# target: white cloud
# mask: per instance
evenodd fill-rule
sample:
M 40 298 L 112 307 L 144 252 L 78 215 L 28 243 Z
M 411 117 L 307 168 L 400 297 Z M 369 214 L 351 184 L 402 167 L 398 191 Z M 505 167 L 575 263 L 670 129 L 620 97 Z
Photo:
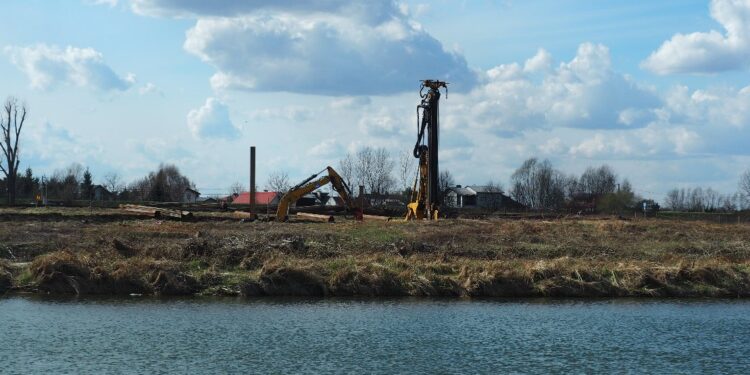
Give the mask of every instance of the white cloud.
M 744 68 L 749 65 L 750 53 L 750 0 L 712 0 L 710 8 L 711 16 L 723 26 L 726 32 L 723 34 L 714 30 L 707 32 L 696 32 L 688 34 L 677 34 L 663 44 L 646 59 L 641 66 L 657 74 L 688 73 L 711 73 Z
M 110 7 L 114 7 L 118 5 L 118 0 L 86 0 L 87 3 L 93 5 L 106 5 Z
M 11 60 L 29 79 L 32 87 L 39 89 L 48 89 L 60 84 L 69 84 L 81 87 L 87 87 L 105 91 L 113 90 L 124 91 L 131 87 L 135 81 L 135 77 L 132 73 L 124 76 L 117 75 L 105 62 L 101 53 L 91 48 L 79 48 L 68 46 L 63 49 L 57 46 L 50 46 L 43 44 L 25 47 L 9 46 L 5 47 L 5 53 L 9 55 Z
M 374 113 L 370 113 L 362 117 L 359 122 L 360 131 L 369 136 L 383 138 L 390 138 L 404 133 L 406 128 L 403 121 L 405 117 L 396 115 L 393 110 L 390 110 L 386 108 L 381 108 L 380 110 Z
M 637 112 L 659 107 L 661 103 L 656 94 L 640 86 L 629 78 L 612 70 L 608 47 L 584 42 L 579 47 L 576 55 L 571 61 L 560 63 L 557 68 L 548 69 L 544 66 L 551 66 L 552 57 L 542 50 L 526 62 L 524 69 L 517 63 L 500 65 L 487 71 L 485 81 L 468 95 L 457 101 L 446 103 L 448 107 L 458 106 L 471 127 L 487 130 L 501 137 L 516 137 L 526 131 L 542 128 L 562 127 L 600 129 L 610 129 L 645 126 L 645 122 L 632 115 Z M 530 72 L 543 75 L 537 79 L 529 75 Z M 626 114 L 623 120 L 622 112 Z
M 138 93 L 141 95 L 156 94 L 160 96 L 164 96 L 163 92 L 154 84 L 151 82 L 147 82 L 146 84 L 138 88 Z
M 524 68 L 524 72 L 532 73 L 534 72 L 545 71 L 551 68 L 552 60 L 552 56 L 545 50 L 540 48 L 535 56 L 525 61 Z
M 194 137 L 201 139 L 210 138 L 218 138 L 231 139 L 240 135 L 239 131 L 230 120 L 228 107 L 225 104 L 214 98 L 207 98 L 205 104 L 199 108 L 191 110 L 187 116 L 187 124 Z
M 310 156 L 326 158 L 337 157 L 342 154 L 344 149 L 342 145 L 335 139 L 327 138 L 322 141 L 309 149 L 308 153 Z
M 284 107 L 265 108 L 256 110 L 251 113 L 250 117 L 255 120 L 275 120 L 279 119 L 296 122 L 302 122 L 310 120 L 314 115 L 315 111 L 309 108 L 296 106 L 288 106 Z
M 330 103 L 330 107 L 333 109 L 359 109 L 370 104 L 372 100 L 367 96 L 358 96 L 354 97 L 343 97 L 334 99 Z
M 447 80 L 453 83 L 452 88 L 459 90 L 472 87 L 476 78 L 462 55 L 446 49 L 417 23 L 402 13 L 395 2 L 385 0 L 361 2 L 337 1 L 287 1 L 267 2 L 255 1 L 177 2 L 166 0 L 140 0 L 133 3 L 134 10 L 142 14 L 196 17 L 198 22 L 189 30 L 183 48 L 215 67 L 217 71 L 210 80 L 213 88 L 258 91 L 276 91 L 336 96 L 389 94 L 414 89 L 419 79 L 431 78 Z

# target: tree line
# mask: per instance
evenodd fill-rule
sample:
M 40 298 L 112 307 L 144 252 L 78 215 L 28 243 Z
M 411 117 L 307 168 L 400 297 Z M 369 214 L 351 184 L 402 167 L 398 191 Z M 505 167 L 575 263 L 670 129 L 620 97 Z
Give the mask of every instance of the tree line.
M 558 210 L 574 207 L 579 202 L 593 203 L 598 211 L 614 211 L 632 208 L 647 201 L 652 207 L 658 205 L 635 194 L 629 180 L 619 178 L 609 166 L 589 167 L 579 177 L 556 170 L 549 161 L 530 157 L 511 176 L 508 194 L 519 203 L 532 210 Z M 95 187 L 90 170 L 76 163 L 55 171 L 49 178 L 38 178 L 29 167 L 20 174 L 20 139 L 28 114 L 27 105 L 11 97 L 6 100 L 0 113 L 0 171 L 4 175 L 0 182 L 0 191 L 5 192 L 8 204 L 14 204 L 19 193 L 27 197 L 43 192 L 48 196 L 67 202 L 79 199 L 88 200 L 93 198 Z M 367 146 L 353 153 L 347 153 L 338 165 L 338 171 L 347 184 L 357 193 L 355 186 L 364 186 L 365 192 L 374 195 L 400 194 L 406 202 L 411 195 L 417 171 L 417 162 L 409 152 L 402 152 L 396 161 L 386 149 Z M 124 183 L 116 172 L 101 177 L 100 184 L 113 198 L 121 200 L 181 201 L 186 188 L 196 189 L 194 183 L 180 172 L 176 165 L 160 164 L 156 170 L 128 184 Z M 750 203 L 750 169 L 740 177 L 738 193 L 722 194 L 710 188 L 676 188 L 669 191 L 664 203 L 667 208 L 678 211 L 729 211 L 749 208 Z M 287 174 L 281 170 L 269 175 L 267 187 L 270 191 L 285 192 L 292 185 Z M 446 169 L 440 171 L 439 184 L 442 197 L 456 185 L 452 174 Z M 505 192 L 501 184 L 490 181 L 486 184 L 489 191 Z M 242 190 L 242 184 L 236 183 L 229 188 L 235 193 Z
M 15 198 L 21 197 L 32 200 L 45 195 L 50 200 L 68 204 L 76 200 L 91 200 L 95 198 L 95 192 L 97 185 L 102 187 L 100 199 L 107 200 L 138 201 L 176 202 L 182 200 L 184 192 L 187 188 L 195 189 L 194 183 L 187 177 L 182 174 L 176 166 L 169 164 L 162 164 L 154 171 L 128 184 L 123 181 L 117 173 L 112 173 L 102 176 L 98 184 L 94 184 L 94 177 L 88 168 L 78 163 L 73 163 L 66 167 L 55 170 L 49 177 L 43 176 L 35 176 L 31 168 L 27 168 L 23 174 L 17 175 L 15 179 Z M 9 191 L 8 187 L 9 179 L 3 177 L 0 181 L 0 190 Z

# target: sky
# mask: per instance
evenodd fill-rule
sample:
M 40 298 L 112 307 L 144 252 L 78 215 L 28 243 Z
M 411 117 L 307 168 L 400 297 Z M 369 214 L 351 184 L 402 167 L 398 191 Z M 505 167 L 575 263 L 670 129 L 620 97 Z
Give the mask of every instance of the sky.
M 725 193 L 735 193 L 740 174 L 750 166 L 750 0 L 576 1 L 463 1 L 227 0 L 5 0 L 0 3 L 5 23 L 0 38 L 0 96 L 14 96 L 26 103 L 31 113 L 22 136 L 21 166 L 47 175 L 74 162 L 89 166 L 97 182 L 115 171 L 127 182 L 147 174 L 163 162 L 176 164 L 204 194 L 224 194 L 235 181 L 248 185 L 248 146 L 257 145 L 259 185 L 273 172 L 285 171 L 294 182 L 337 162 L 346 154 L 367 146 L 387 148 L 395 158 L 411 149 L 416 139 L 416 109 L 420 79 L 440 79 L 450 82 L 448 96 L 441 99 L 440 165 L 464 185 L 498 181 L 507 187 L 512 172 L 528 157 L 546 158 L 565 173 L 580 174 L 589 166 L 608 164 L 642 196 L 661 200 L 672 187 L 710 187 Z

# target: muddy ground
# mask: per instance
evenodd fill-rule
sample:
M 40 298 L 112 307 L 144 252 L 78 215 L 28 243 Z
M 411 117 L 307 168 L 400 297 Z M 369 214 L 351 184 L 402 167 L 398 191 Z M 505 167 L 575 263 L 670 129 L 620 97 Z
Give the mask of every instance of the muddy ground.
M 750 224 L 721 224 L 654 219 L 624 220 L 613 217 L 536 219 L 446 220 L 435 222 L 356 222 L 339 216 L 336 223 L 294 222 L 241 222 L 228 213 L 198 212 L 193 222 L 147 218 L 112 209 L 0 209 L 0 292 L 21 293 L 154 295 L 335 296 L 401 296 L 512 297 L 543 296 L 604 297 L 621 296 L 750 297 Z

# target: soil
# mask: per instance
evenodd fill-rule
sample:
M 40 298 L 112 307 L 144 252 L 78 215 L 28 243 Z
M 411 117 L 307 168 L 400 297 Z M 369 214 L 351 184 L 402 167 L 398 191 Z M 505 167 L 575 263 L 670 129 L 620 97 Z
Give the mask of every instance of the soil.
M 31 209 L 0 209 L 0 293 L 193 295 L 278 296 L 343 296 L 516 297 L 547 296 L 564 297 L 750 297 L 750 223 L 730 224 L 658 219 L 622 220 L 615 217 L 522 217 L 490 219 L 449 219 L 436 222 L 357 222 L 338 215 L 335 223 L 240 221 L 229 213 L 197 212 L 192 221 L 163 220 L 128 214 L 116 209 L 35 208 Z

